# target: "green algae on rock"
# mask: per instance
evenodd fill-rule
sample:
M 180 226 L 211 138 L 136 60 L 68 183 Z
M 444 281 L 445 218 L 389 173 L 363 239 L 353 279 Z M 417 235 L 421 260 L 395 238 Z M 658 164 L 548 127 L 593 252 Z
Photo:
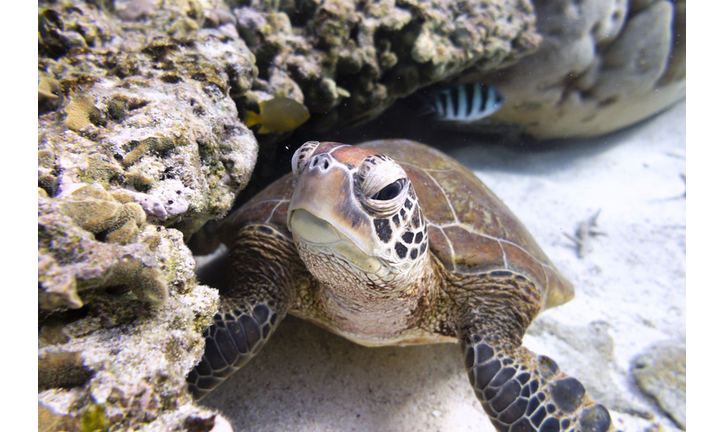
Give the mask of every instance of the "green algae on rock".
M 257 75 L 254 57 L 239 37 L 216 28 L 203 28 L 205 1 L 168 0 L 161 9 L 156 2 L 128 22 L 119 17 L 115 8 L 129 12 L 127 2 L 61 0 L 39 2 L 39 50 L 38 187 L 39 430 L 187 430 L 194 425 L 212 425 L 220 418 L 212 411 L 195 406 L 187 393 L 185 377 L 203 353 L 202 330 L 209 324 L 218 304 L 218 291 L 196 284 L 193 259 L 183 240 L 207 221 L 224 215 L 248 180 L 258 153 L 255 138 L 241 121 L 230 93 L 244 95 Z
M 213 412 L 193 405 L 186 390 L 185 377 L 203 351 L 201 332 L 209 323 L 218 303 L 218 291 L 195 284 L 193 259 L 179 231 L 146 224 L 135 245 L 122 246 L 91 240 L 92 234 L 76 226 L 73 221 L 55 208 L 59 206 L 53 199 L 40 196 L 41 224 L 39 261 L 55 267 L 58 278 L 53 278 L 49 271 L 42 272 L 53 280 L 69 275 L 77 279 L 75 297 L 86 307 L 66 311 L 70 306 L 39 314 L 38 362 L 39 390 L 39 420 L 41 425 L 75 425 L 70 429 L 82 431 L 82 423 L 104 424 L 112 430 L 133 430 L 143 427 L 149 430 L 185 430 L 185 423 L 213 419 Z M 144 269 L 150 269 L 164 282 L 167 292 L 165 302 L 150 304 L 136 292 L 144 284 L 132 278 L 143 278 Z M 107 272 L 94 280 L 109 283 L 90 290 L 80 279 Z M 50 303 L 50 294 L 39 294 L 40 299 Z M 46 237 L 46 230 L 55 229 L 52 237 Z M 132 296 L 124 292 L 124 286 L 131 287 Z M 60 229 L 65 229 L 67 237 L 59 236 Z M 123 280 L 122 273 L 134 274 Z
M 41 5 L 39 67 L 44 98 L 53 81 L 58 83 L 62 109 L 48 110 L 39 117 L 39 151 L 53 152 L 55 160 L 46 164 L 40 186 L 52 196 L 59 175 L 68 176 L 72 182 L 101 183 L 106 190 L 129 189 L 146 194 L 178 188 L 167 183 L 175 181 L 182 182 L 185 205 L 168 209 L 161 218 L 148 214 L 152 222 L 177 227 L 188 236 L 210 219 L 218 219 L 228 211 L 235 196 L 247 183 L 256 159 L 257 145 L 252 133 L 241 122 L 230 92 L 245 94 L 249 89 L 256 73 L 253 55 L 239 38 L 231 38 L 218 30 L 189 24 L 187 20 L 204 22 L 202 3 L 172 1 L 148 14 L 147 19 L 124 22 L 102 6 L 78 1 L 64 0 Z M 49 46 L 68 31 L 96 34 L 82 50 Z

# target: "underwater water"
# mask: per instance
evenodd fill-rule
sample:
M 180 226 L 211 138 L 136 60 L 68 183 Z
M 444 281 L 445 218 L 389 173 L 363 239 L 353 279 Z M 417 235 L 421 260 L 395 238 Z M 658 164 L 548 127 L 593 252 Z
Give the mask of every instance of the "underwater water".
M 400 133 L 443 149 L 473 171 L 519 217 L 557 267 L 576 287 L 576 297 L 565 305 L 543 312 L 534 322 L 523 341 L 525 347 L 555 359 L 562 369 L 582 380 L 588 391 L 606 392 L 602 400 L 610 409 L 616 428 L 641 432 L 656 423 L 677 431 L 677 426 L 637 389 L 630 371 L 633 358 L 658 341 L 686 338 L 686 182 L 685 101 L 658 116 L 620 132 L 593 139 L 571 139 L 537 144 L 534 148 L 482 142 L 472 134 L 458 134 L 447 131 Z M 220 409 L 235 426 L 247 430 L 494 430 L 469 387 L 467 377 L 459 365 L 459 348 L 456 344 L 371 348 L 359 346 L 297 318 L 288 316 L 259 355 L 201 402 L 205 405 Z M 318 138 L 346 142 L 364 141 L 390 132 L 375 124 Z M 566 234 L 574 236 L 579 223 L 588 221 L 600 210 L 594 230 L 603 234 L 590 237 L 589 252 L 580 259 L 578 247 Z M 570 333 L 582 335 L 588 342 L 571 338 Z M 593 364 L 602 368 L 594 374 L 589 373 Z
M 315 1 L 118 0 L 114 1 L 56 0 L 38 3 L 38 354 L 40 430 L 207 430 L 217 411 L 238 431 L 495 431 L 493 424 L 473 392 L 457 343 L 368 348 L 288 314 L 259 353 L 200 402 L 188 398 L 194 373 L 209 380 L 208 361 L 200 363 L 206 336 L 242 325 L 238 315 L 200 335 L 217 310 L 218 295 L 229 298 L 227 269 L 235 264 L 257 278 L 256 266 L 220 261 L 201 265 L 218 246 L 220 234 L 236 239 L 231 214 L 292 169 L 306 169 L 295 152 L 308 140 L 357 144 L 380 139 L 413 139 L 441 151 L 466 167 L 508 206 L 575 290 L 575 298 L 538 315 L 525 334 L 522 346 L 550 358 L 585 385 L 588 395 L 608 408 L 614 430 L 686 430 L 686 195 L 685 2 L 555 1 Z M 314 195 L 359 204 L 344 208 L 346 217 L 396 199 L 415 220 L 415 195 L 400 195 L 408 175 L 363 193 L 360 188 L 400 168 L 377 160 L 354 174 L 348 189 L 329 183 Z M 402 214 L 401 239 L 386 252 L 411 262 L 436 246 L 424 227 L 413 234 Z M 383 243 L 389 242 L 394 218 L 367 222 Z M 325 229 L 321 219 L 302 214 L 296 222 L 316 236 Z M 370 266 L 380 264 L 346 243 L 340 250 Z M 276 322 L 275 305 L 266 304 L 253 320 Z M 272 210 L 263 222 L 279 219 L 283 232 L 287 219 Z M 305 250 L 296 248 L 286 257 L 294 263 Z M 493 271 L 484 277 L 513 277 L 509 271 Z M 376 328 L 396 317 L 379 314 Z M 243 347 L 226 345 L 236 355 L 246 356 Z M 267 224 L 256 233 L 273 233 Z

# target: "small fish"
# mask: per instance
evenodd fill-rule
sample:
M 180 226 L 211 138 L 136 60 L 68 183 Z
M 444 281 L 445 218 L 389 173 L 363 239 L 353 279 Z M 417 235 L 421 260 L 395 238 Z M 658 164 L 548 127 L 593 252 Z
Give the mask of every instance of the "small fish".
M 437 121 L 468 123 L 475 122 L 491 115 L 503 105 L 505 98 L 493 87 L 478 83 L 468 83 L 435 91 L 427 100 L 428 104 L 427 109 L 423 114 L 435 113 Z
M 252 111 L 245 111 L 244 122 L 249 127 L 259 124 L 263 126 L 256 132 L 260 134 L 276 133 L 292 131 L 309 119 L 310 115 L 305 106 L 289 98 L 283 97 L 277 97 L 259 103 L 259 114 Z

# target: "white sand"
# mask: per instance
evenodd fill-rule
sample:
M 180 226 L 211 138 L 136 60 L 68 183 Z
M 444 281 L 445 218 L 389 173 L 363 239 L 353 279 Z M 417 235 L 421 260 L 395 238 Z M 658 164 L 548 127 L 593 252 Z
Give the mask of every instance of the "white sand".
M 543 313 L 529 331 L 523 344 L 535 352 L 553 357 L 564 371 L 572 372 L 591 390 L 596 385 L 619 411 L 611 411 L 616 427 L 626 431 L 679 430 L 654 403 L 638 390 L 630 372 L 631 360 L 654 342 L 686 336 L 686 211 L 685 184 L 681 176 L 686 170 L 685 101 L 651 121 L 602 139 L 560 144 L 560 150 L 522 153 L 476 146 L 454 151 L 450 154 L 467 165 L 515 212 L 563 274 L 576 285 L 576 298 L 565 305 Z M 397 348 L 363 348 L 296 318 L 287 318 L 262 353 L 202 402 L 221 410 L 238 431 L 347 431 L 494 431 L 475 398 L 463 370 L 458 346 L 453 344 Z M 562 233 L 574 234 L 578 222 L 590 218 L 599 208 L 598 229 L 607 235 L 592 238 L 592 252 L 580 260 L 574 246 Z M 606 351 L 614 347 L 610 364 Z

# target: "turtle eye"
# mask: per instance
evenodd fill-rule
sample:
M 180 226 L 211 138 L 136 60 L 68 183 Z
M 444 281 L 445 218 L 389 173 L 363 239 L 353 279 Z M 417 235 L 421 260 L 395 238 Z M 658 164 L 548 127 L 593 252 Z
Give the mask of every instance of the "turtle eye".
M 399 164 L 387 156 L 380 154 L 372 154 L 365 158 L 355 176 L 355 193 L 362 204 L 374 217 L 388 217 L 398 212 L 402 207 L 409 190 L 412 186 L 406 173 Z
M 399 179 L 389 184 L 373 195 L 371 199 L 375 200 L 386 201 L 396 198 L 401 192 L 404 189 L 405 181 L 404 179 Z

